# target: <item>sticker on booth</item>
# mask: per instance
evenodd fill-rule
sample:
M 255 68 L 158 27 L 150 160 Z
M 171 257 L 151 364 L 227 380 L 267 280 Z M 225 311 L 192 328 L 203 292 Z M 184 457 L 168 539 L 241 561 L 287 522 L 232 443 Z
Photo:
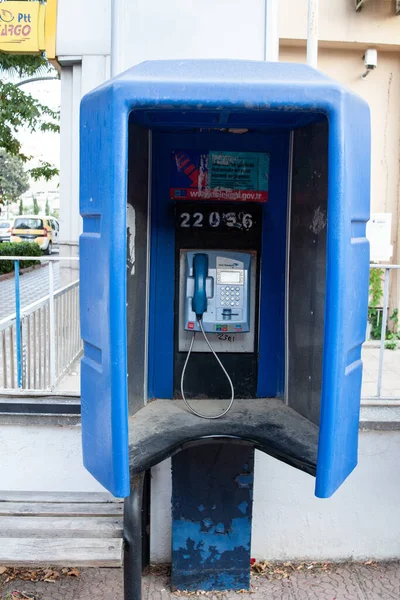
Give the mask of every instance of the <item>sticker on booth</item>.
M 174 200 L 211 200 L 249 202 L 264 202 L 268 201 L 269 154 L 258 152 L 237 152 L 193 150 L 174 150 L 171 156 L 171 167 L 170 198 Z

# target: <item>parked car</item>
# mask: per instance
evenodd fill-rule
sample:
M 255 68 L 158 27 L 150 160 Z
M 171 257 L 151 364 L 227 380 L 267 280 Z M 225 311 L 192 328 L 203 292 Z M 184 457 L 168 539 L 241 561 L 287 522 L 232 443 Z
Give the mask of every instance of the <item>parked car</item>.
M 0 243 L 3 242 L 9 242 L 10 240 L 10 234 L 11 230 L 12 222 L 11 220 L 0 220 Z
M 15 218 L 11 231 L 10 242 L 33 242 L 38 244 L 45 254 L 50 255 L 54 247 L 59 247 L 59 224 L 57 220 L 49 216 L 31 215 L 23 215 Z

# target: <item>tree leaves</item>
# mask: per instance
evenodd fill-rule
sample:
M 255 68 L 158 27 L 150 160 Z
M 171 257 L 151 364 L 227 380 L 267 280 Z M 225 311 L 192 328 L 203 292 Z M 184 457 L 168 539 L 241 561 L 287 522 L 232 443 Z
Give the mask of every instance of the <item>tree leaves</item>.
M 53 68 L 43 55 L 23 55 L 11 54 L 0 51 L 0 70 L 6 71 L 12 76 L 16 75 L 19 77 L 36 75 L 44 75 L 52 71 Z
M 21 76 L 42 75 L 53 69 L 43 56 L 15 55 L 0 52 L 0 145 L 9 155 L 18 157 L 23 163 L 28 161 L 33 157 L 25 155 L 22 151 L 21 144 L 16 136 L 19 131 L 24 128 L 31 132 L 42 131 L 59 132 L 59 112 L 41 103 L 31 95 L 9 81 L 9 77 L 15 75 Z M 29 170 L 29 174 L 36 180 L 43 177 L 47 180 L 58 174 L 58 169 L 49 163 L 41 160 L 39 166 Z M 4 76 L 8 74 L 8 79 Z
M 19 157 L 7 153 L 4 149 L 0 148 L 0 203 L 11 202 L 17 201 L 23 193 L 29 189 L 29 181 L 28 176 L 23 167 L 23 163 Z
M 62 576 L 71 577 L 79 577 L 80 571 L 74 567 L 67 567 L 60 570 L 52 568 L 35 568 L 0 567 L 0 574 L 5 577 L 4 583 L 8 583 L 17 580 L 36 582 L 44 581 L 48 583 L 53 583 Z

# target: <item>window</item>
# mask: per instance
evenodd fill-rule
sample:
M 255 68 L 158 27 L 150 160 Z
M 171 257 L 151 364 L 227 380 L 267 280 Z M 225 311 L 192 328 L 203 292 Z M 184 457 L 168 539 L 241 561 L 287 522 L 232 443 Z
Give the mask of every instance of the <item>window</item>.
M 17 230 L 23 229 L 26 230 L 32 230 L 43 229 L 43 220 L 41 219 L 29 218 L 21 217 L 23 218 L 17 218 L 14 223 L 14 229 Z

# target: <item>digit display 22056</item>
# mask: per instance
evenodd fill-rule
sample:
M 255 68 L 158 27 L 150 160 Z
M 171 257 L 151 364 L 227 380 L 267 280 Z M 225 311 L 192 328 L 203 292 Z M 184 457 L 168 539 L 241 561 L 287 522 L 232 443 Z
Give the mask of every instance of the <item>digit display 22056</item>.
M 207 207 L 203 205 L 191 206 L 186 205 L 184 206 L 180 205 L 176 212 L 176 227 L 180 229 L 209 230 L 224 230 L 249 231 L 256 225 L 256 215 L 247 207 L 243 209 L 236 207 L 233 211 L 230 207 L 228 210 L 223 206 L 211 206 Z

